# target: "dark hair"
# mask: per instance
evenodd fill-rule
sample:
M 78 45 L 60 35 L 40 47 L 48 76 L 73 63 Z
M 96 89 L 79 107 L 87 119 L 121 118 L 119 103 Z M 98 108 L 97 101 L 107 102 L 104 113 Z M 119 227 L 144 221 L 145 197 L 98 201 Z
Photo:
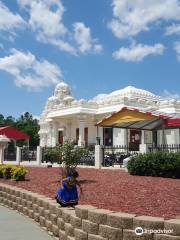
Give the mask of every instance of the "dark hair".
M 79 177 L 79 173 L 77 171 L 73 171 L 70 173 L 70 177 L 74 177 L 75 178 Z

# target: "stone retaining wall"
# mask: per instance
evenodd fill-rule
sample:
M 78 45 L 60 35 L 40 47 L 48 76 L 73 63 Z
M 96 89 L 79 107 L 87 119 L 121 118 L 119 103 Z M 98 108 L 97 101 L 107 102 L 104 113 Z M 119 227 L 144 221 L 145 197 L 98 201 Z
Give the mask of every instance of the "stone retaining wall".
M 136 216 L 132 214 L 123 213 L 106 210 L 87 205 L 78 205 L 75 209 L 71 208 L 61 208 L 56 202 L 56 201 L 41 195 L 26 190 L 3 184 L 0 184 L 0 204 L 4 205 L 32 218 L 55 237 L 60 240 L 140 240 L 180 240 L 180 219 L 174 219 L 165 221 L 163 218 L 150 217 L 146 216 Z M 173 234 L 166 234 L 144 233 L 140 236 L 136 235 L 134 229 L 137 227 L 142 227 L 143 229 L 162 230 L 173 230 Z

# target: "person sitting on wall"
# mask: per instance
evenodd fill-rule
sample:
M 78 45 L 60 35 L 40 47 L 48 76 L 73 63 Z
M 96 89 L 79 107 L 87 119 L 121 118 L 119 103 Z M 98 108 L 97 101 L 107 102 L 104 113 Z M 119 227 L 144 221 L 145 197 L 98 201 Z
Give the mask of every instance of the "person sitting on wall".
M 55 198 L 56 198 L 57 203 L 59 203 L 62 207 L 66 207 L 69 206 L 73 207 L 78 204 L 79 197 L 78 196 L 77 186 L 79 186 L 80 190 L 81 194 L 82 193 L 82 189 L 80 185 L 80 184 L 77 179 L 79 176 L 78 172 L 77 171 L 73 171 L 68 177 L 62 180 L 62 187 L 58 190 Z

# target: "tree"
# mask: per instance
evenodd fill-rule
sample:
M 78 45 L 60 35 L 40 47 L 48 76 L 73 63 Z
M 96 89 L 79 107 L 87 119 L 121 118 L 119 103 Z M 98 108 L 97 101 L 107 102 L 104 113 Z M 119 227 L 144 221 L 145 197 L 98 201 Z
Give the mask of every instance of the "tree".
M 39 143 L 39 136 L 38 131 L 39 133 L 39 127 L 37 119 L 33 119 L 33 115 L 28 112 L 23 113 L 25 114 L 20 115 L 22 116 L 16 121 L 16 127 L 20 130 L 24 131 L 26 133 L 30 136 L 29 145 L 32 146 L 37 146 Z
M 64 178 L 65 177 L 67 176 L 76 169 L 77 166 L 80 162 L 81 158 L 87 156 L 88 154 L 88 150 L 82 147 L 75 146 L 71 141 L 66 141 L 64 144 L 59 146 L 59 149 L 60 157 L 62 160 L 64 167 L 62 170 L 62 174 Z
M 5 122 L 4 116 L 1 114 L 0 115 L 0 126 L 3 126 Z
M 15 118 L 11 116 L 9 116 L 5 119 L 4 124 L 10 126 L 14 126 L 15 124 Z

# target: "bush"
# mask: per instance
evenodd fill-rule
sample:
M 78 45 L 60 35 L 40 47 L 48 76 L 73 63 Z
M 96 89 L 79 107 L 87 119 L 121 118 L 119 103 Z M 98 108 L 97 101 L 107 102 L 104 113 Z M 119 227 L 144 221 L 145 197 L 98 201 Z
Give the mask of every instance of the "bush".
M 0 165 L 0 178 L 9 179 L 13 179 L 17 181 L 24 180 L 25 180 L 25 178 L 27 171 L 24 167 L 9 165 Z
M 25 180 L 25 178 L 27 171 L 24 167 L 15 167 L 12 172 L 12 176 L 11 174 L 12 179 L 16 180 L 17 181 L 21 181 Z
M 10 165 L 4 165 L 3 170 L 2 168 L 3 178 L 6 179 L 10 179 L 12 174 L 13 169 L 14 171 L 14 166 Z
M 3 178 L 3 165 L 0 165 L 0 178 Z
M 45 155 L 45 160 L 46 162 L 50 162 L 52 163 L 57 162 L 59 164 L 63 163 L 62 162 L 61 154 L 59 148 L 60 147 L 53 147 L 55 148 L 51 148 L 47 149 L 47 151 Z
M 132 156 L 129 161 L 127 167 L 129 173 L 133 175 L 148 176 L 168 177 L 173 178 L 180 178 L 180 153 L 176 153 L 158 152 L 154 152 L 156 153 L 152 153 L 140 154 L 136 156 Z
M 59 147 L 60 155 L 62 159 L 64 166 L 63 173 L 61 174 L 65 177 L 69 175 L 74 171 L 76 170 L 76 166 L 80 163 L 81 159 L 82 158 L 88 155 L 88 150 L 82 147 L 75 146 L 72 141 L 66 141 L 64 144 Z

